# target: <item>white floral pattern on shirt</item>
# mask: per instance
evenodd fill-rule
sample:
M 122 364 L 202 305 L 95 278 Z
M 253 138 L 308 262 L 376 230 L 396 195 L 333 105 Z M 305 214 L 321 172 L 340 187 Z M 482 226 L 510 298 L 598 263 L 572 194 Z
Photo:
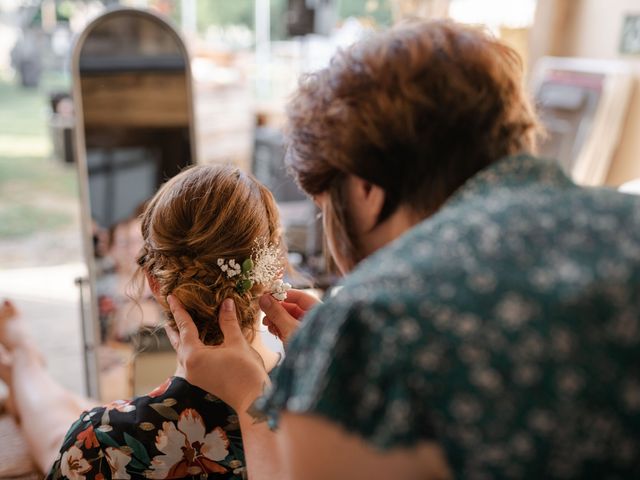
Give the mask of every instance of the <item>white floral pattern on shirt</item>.
M 456 478 L 474 479 L 495 478 L 640 478 L 640 199 L 605 189 L 583 188 L 574 185 L 556 165 L 527 156 L 506 158 L 471 178 L 436 214 L 363 262 L 343 282 L 342 290 L 308 315 L 289 346 L 286 359 L 276 373 L 272 393 L 257 403 L 275 424 L 280 410 L 321 414 L 384 449 L 436 439 L 444 446 Z

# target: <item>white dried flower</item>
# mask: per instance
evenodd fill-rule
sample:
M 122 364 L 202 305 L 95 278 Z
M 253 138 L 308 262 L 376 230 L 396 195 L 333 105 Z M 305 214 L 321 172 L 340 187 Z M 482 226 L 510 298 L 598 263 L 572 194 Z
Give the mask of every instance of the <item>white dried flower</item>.
M 291 285 L 289 283 L 285 282 L 281 279 L 276 279 L 271 285 L 269 289 L 273 297 L 280 301 L 284 301 L 287 297 L 287 291 L 291 289 Z
M 219 258 L 217 263 L 221 270 L 230 279 L 238 276 L 238 290 L 243 292 L 248 290 L 255 284 L 263 285 L 275 298 L 281 301 L 286 298 L 286 293 L 292 286 L 284 282 L 281 279 L 284 269 L 284 265 L 279 245 L 269 243 L 264 240 L 256 240 L 252 253 L 250 258 L 246 259 L 240 264 L 234 259 L 226 260 Z
M 256 240 L 256 244 L 253 250 L 252 255 L 253 267 L 249 273 L 249 279 L 256 283 L 268 286 L 275 280 L 281 277 L 284 267 L 281 256 L 281 251 L 278 245 L 270 244 L 264 241 Z

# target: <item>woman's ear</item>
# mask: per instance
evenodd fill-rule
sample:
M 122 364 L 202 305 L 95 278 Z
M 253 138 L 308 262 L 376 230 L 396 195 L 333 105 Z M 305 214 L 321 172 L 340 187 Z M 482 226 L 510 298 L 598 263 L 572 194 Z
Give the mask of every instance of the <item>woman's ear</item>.
M 145 269 L 145 276 L 149 286 L 152 293 L 155 297 L 158 297 L 160 289 L 156 278 L 151 274 L 147 271 Z

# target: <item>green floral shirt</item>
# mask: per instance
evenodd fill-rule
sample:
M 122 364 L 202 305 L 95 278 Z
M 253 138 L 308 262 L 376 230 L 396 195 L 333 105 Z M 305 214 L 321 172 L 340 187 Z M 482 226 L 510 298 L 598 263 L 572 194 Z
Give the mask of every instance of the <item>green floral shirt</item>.
M 274 377 L 274 390 L 257 404 L 275 424 L 279 411 L 319 414 L 357 434 L 381 449 L 410 445 L 434 439 L 443 446 L 456 478 L 640 479 L 640 198 L 601 188 L 581 188 L 572 183 L 556 165 L 525 155 L 504 159 L 473 177 L 434 215 L 360 264 L 343 282 L 339 292 L 308 314 Z
M 178 377 L 172 377 L 147 395 L 128 401 L 122 400 L 84 412 L 68 431 L 57 459 L 47 477 L 48 480 L 119 479 L 227 479 L 240 480 L 246 477 L 243 447 L 237 415 L 230 407 L 212 395 Z

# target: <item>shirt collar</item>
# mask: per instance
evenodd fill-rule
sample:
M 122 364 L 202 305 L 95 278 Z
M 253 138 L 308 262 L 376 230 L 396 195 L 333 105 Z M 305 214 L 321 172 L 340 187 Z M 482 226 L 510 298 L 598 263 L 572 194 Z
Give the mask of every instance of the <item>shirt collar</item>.
M 568 188 L 575 185 L 564 173 L 557 163 L 546 159 L 541 159 L 528 154 L 521 154 L 503 158 L 483 169 L 464 183 L 445 203 L 442 208 L 450 207 L 466 201 L 477 196 L 485 196 L 493 190 L 498 189 L 514 189 L 529 186 L 551 186 Z

